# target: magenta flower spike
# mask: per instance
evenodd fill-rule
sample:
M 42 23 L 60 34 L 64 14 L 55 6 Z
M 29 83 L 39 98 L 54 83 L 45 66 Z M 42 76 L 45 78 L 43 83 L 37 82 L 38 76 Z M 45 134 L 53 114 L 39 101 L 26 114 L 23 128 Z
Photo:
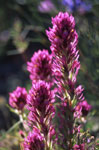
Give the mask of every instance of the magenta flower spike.
M 56 82 L 58 82 L 59 80 L 60 83 L 57 84 L 63 84 L 63 79 L 65 83 L 69 88 L 72 93 L 74 92 L 74 86 L 76 82 L 76 78 L 79 70 L 80 68 L 80 63 L 78 60 L 79 56 L 78 52 L 79 52 L 76 48 L 78 41 L 78 36 L 75 29 L 75 23 L 74 18 L 71 14 L 69 17 L 69 14 L 67 12 L 65 13 L 60 12 L 55 18 L 52 18 L 52 28 L 49 28 L 49 32 L 48 29 L 46 32 L 48 37 L 51 42 L 51 50 L 53 55 L 55 59 L 54 58 L 53 71 L 54 76 L 55 74 Z M 61 78 L 61 81 L 60 80 Z
M 76 85 L 77 77 L 80 67 L 80 63 L 78 59 L 79 57 L 79 50 L 76 48 L 78 43 L 78 35 L 75 29 L 75 21 L 73 16 L 68 14 L 67 12 L 63 13 L 64 12 L 59 12 L 59 14 L 54 18 L 52 18 L 52 28 L 48 28 L 50 29 L 46 31 L 47 36 L 51 43 L 51 49 L 53 57 L 53 73 L 55 78 L 55 82 L 57 86 L 57 91 L 56 95 L 59 100 L 60 98 L 60 102 L 59 105 L 58 103 L 56 108 L 58 112 L 58 117 L 56 116 L 59 125 L 56 124 L 56 125 L 58 129 L 58 133 L 60 136 L 58 137 L 58 141 L 60 144 L 61 148 L 71 150 L 73 147 L 73 138 L 75 134 L 76 134 L 78 129 L 77 128 L 76 123 L 79 118 L 87 115 L 91 108 L 89 104 L 84 101 L 85 99 L 82 92 L 84 90 L 81 85 L 76 88 Z M 74 142 L 75 144 L 75 140 L 74 138 Z
M 27 69 L 30 73 L 30 78 L 33 82 L 39 80 L 45 80 L 47 82 L 51 82 L 52 80 L 52 55 L 48 53 L 48 50 L 40 50 L 37 52 L 35 52 L 31 59 L 31 62 L 27 62 Z
M 27 94 L 27 93 L 26 89 L 21 87 L 17 87 L 16 90 L 15 90 L 11 93 L 9 93 L 9 102 L 10 106 L 18 110 L 22 110 L 26 104 Z
M 50 30 L 49 31 L 47 30 L 46 32 L 49 39 L 51 43 L 51 50 L 56 54 L 58 54 L 62 52 L 63 51 L 67 53 L 67 51 L 71 51 L 72 54 L 75 53 L 74 55 L 76 55 L 75 51 L 76 53 L 76 50 L 71 48 L 73 48 L 74 46 L 74 49 L 78 42 L 78 36 L 74 28 L 75 28 L 75 24 L 74 17 L 71 15 L 70 17 L 69 14 L 67 12 L 65 13 L 60 12 L 55 18 L 52 18 L 52 23 L 53 27 L 48 29 Z M 72 55 L 71 57 L 73 57 Z
M 29 124 L 33 129 L 33 127 L 37 127 L 44 136 L 45 140 L 45 144 L 48 149 L 50 143 L 52 142 L 51 140 L 54 130 L 54 126 L 52 131 L 51 125 L 52 127 L 52 119 L 54 116 L 55 112 L 53 104 L 54 100 L 54 94 L 52 90 L 51 92 L 51 86 L 47 82 L 39 80 L 37 83 L 33 83 L 32 88 L 31 88 L 27 97 L 28 110 L 30 111 L 29 115 L 28 116 L 28 120 Z

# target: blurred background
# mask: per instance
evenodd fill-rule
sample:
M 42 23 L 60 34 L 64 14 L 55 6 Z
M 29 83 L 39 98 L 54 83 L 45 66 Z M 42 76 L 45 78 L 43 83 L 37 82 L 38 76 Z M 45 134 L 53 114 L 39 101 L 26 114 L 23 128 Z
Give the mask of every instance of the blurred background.
M 87 130 L 89 127 L 91 130 L 91 134 L 95 136 L 96 138 L 99 137 L 99 117 L 98 119 L 99 111 L 99 88 L 98 90 L 99 84 L 99 0 L 0 0 L 0 136 L 3 132 L 8 130 L 16 120 L 18 120 L 17 116 L 10 112 L 6 105 L 8 102 L 9 97 L 9 93 L 16 89 L 17 86 L 24 86 L 28 90 L 30 87 L 31 83 L 29 79 L 29 74 L 26 69 L 26 62 L 29 61 L 35 51 L 39 50 L 44 48 L 49 50 L 50 44 L 46 35 L 45 31 L 51 24 L 51 17 L 56 15 L 59 11 L 68 12 L 74 16 L 76 21 L 76 29 L 78 33 L 79 37 L 79 42 L 78 47 L 80 50 L 80 54 L 81 68 L 79 72 L 78 79 L 78 84 L 82 84 L 85 89 L 84 94 L 88 102 L 88 103 L 92 105 L 92 117 L 87 121 L 86 126 Z

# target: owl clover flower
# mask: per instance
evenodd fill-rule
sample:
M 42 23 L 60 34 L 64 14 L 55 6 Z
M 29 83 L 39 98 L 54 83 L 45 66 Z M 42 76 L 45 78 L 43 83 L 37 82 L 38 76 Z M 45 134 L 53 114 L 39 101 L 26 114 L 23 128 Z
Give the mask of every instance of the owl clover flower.
M 11 93 L 9 93 L 9 102 L 10 106 L 18 110 L 22 110 L 26 104 L 27 94 L 27 93 L 26 89 L 21 87 L 17 87 L 16 90 L 15 90 Z
M 47 82 L 39 80 L 39 81 L 32 85 L 32 88 L 31 88 L 27 97 L 27 101 L 28 109 L 30 112 L 28 116 L 29 124 L 32 128 L 37 127 L 40 131 L 41 135 L 42 133 L 45 139 L 44 141 L 46 141 L 45 144 L 47 148 L 48 148 L 51 142 L 52 142 L 51 140 L 52 134 L 54 137 L 55 132 L 54 131 L 54 126 L 52 126 L 52 119 L 54 116 L 55 111 L 54 108 L 53 104 L 54 100 L 54 95 L 52 91 L 50 89 L 50 84 L 47 83 Z
M 52 21 L 53 27 L 46 31 L 48 37 L 51 42 L 51 49 L 54 59 L 55 57 L 53 67 L 53 72 L 57 81 L 58 82 L 59 82 L 61 88 L 61 85 L 64 79 L 65 85 L 65 86 L 68 85 L 68 87 L 71 93 L 75 92 L 74 91 L 74 86 L 76 82 L 76 77 L 80 68 L 80 63 L 78 60 L 79 56 L 78 51 L 76 48 L 78 41 L 78 37 L 77 33 L 75 29 L 75 23 L 74 18 L 71 14 L 69 17 L 69 14 L 67 12 L 65 13 L 60 12 L 55 18 L 52 18 Z M 61 82 L 60 80 L 61 77 Z
M 42 117 L 46 114 L 47 116 L 47 112 L 49 115 L 49 110 L 50 110 L 54 107 L 51 105 L 54 101 L 54 96 L 50 89 L 50 85 L 44 81 L 39 80 L 37 83 L 33 84 L 32 83 L 32 88 L 31 88 L 27 97 L 28 110 L 29 109 L 30 111 L 34 110 L 32 111 L 37 111 L 43 115 Z
M 51 49 L 53 57 L 53 73 L 55 78 L 55 82 L 57 86 L 58 90 L 57 94 L 57 98 L 61 100 L 57 107 L 58 115 L 57 119 L 58 123 L 61 122 L 61 124 L 57 127 L 60 135 L 58 139 L 59 142 L 61 146 L 65 149 L 72 149 L 74 141 L 75 144 L 76 140 L 72 141 L 74 136 L 76 133 L 76 129 L 75 131 L 76 126 L 76 122 L 78 118 L 82 116 L 80 115 L 87 115 L 90 110 L 90 106 L 84 101 L 85 99 L 83 95 L 83 89 L 81 85 L 76 88 L 76 83 L 78 72 L 80 68 L 80 63 L 78 59 L 79 57 L 79 50 L 76 48 L 78 43 L 78 35 L 75 29 L 75 22 L 74 17 L 66 12 L 65 13 L 59 12 L 59 14 L 54 18 L 52 18 L 52 28 L 48 28 L 50 29 L 46 31 L 47 36 L 51 43 Z M 76 115 L 77 107 L 80 108 L 77 113 Z
M 52 78 L 52 55 L 48 53 L 48 50 L 39 50 L 39 51 L 34 53 L 33 57 L 31 58 L 31 62 L 27 62 L 27 69 L 30 73 L 30 78 L 33 82 L 39 80 L 45 80 L 46 82 L 50 82 Z

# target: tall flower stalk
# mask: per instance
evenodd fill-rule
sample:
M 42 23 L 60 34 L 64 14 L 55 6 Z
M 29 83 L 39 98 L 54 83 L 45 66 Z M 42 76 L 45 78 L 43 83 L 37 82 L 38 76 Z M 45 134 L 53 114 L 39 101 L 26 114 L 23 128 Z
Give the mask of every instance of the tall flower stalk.
M 52 28 L 49 28 L 49 32 L 48 29 L 46 32 L 49 39 L 51 43 L 51 47 L 50 47 L 54 58 L 53 59 L 53 70 L 55 78 L 55 82 L 57 85 L 58 89 L 57 98 L 61 100 L 60 101 L 59 105 L 57 106 L 58 110 L 58 116 L 57 120 L 59 124 L 60 121 L 61 123 L 58 127 L 59 138 L 58 139 L 62 148 L 65 149 L 71 150 L 72 149 L 74 144 L 78 144 L 80 140 L 76 141 L 75 134 L 79 134 L 80 130 L 80 126 L 77 126 L 76 122 L 82 116 L 83 112 L 83 102 L 85 99 L 82 93 L 83 89 L 81 85 L 77 87 L 76 88 L 76 83 L 78 72 L 80 68 L 80 63 L 78 59 L 79 57 L 79 50 L 77 49 L 78 39 L 78 35 L 75 29 L 75 23 L 74 18 L 73 16 L 68 14 L 67 12 L 65 13 L 60 12 L 55 18 L 52 18 Z M 86 113 L 88 111 L 89 113 L 90 108 L 88 109 L 87 105 L 85 108 Z M 78 110 L 76 109 L 79 108 Z
M 33 128 L 32 129 L 36 127 L 37 128 L 39 129 L 41 134 L 44 138 L 45 150 L 51 150 L 52 148 L 53 140 L 52 142 L 51 138 L 54 134 L 54 128 L 51 122 L 55 112 L 53 105 L 53 103 L 54 99 L 53 94 L 50 89 L 50 85 L 44 81 L 38 81 L 37 83 L 33 84 L 31 90 L 30 89 L 29 93 L 27 97 L 27 100 L 28 108 L 30 112 L 28 117 L 29 121 L 29 125 Z M 53 133 L 52 131 L 53 129 Z

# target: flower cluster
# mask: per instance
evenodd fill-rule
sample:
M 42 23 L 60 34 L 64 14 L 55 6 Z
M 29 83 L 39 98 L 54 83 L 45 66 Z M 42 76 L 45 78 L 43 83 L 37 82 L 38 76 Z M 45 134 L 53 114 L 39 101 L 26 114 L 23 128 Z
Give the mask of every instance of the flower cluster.
M 25 88 L 17 87 L 16 90 L 9 94 L 10 98 L 9 96 L 9 102 L 10 106 L 16 109 L 21 110 L 23 109 L 26 104 L 27 94 L 27 92 Z
M 33 82 L 39 80 L 44 80 L 48 82 L 50 82 L 52 78 L 52 54 L 51 56 L 48 52 L 48 50 L 39 50 L 39 51 L 34 53 L 33 57 L 31 58 L 31 62 L 27 62 L 27 69 L 30 73 L 30 78 Z
M 68 13 L 64 13 L 60 12 L 55 18 L 52 18 L 52 21 L 53 27 L 48 29 L 50 30 L 45 32 L 47 33 L 49 39 L 51 42 L 51 47 L 52 53 L 55 59 L 54 58 L 53 70 L 56 81 L 61 92 L 62 93 L 64 92 L 66 96 L 67 94 L 68 100 L 69 98 L 70 100 L 70 96 L 73 97 L 75 91 L 75 87 L 76 79 L 78 72 L 80 68 L 80 63 L 78 60 L 79 56 L 78 52 L 79 52 L 76 48 L 78 41 L 78 36 L 75 29 L 75 23 L 74 18 L 71 14 L 70 17 Z M 63 89 L 63 85 L 65 86 Z M 67 89 L 68 90 L 68 94 L 67 93 Z
M 51 30 L 51 28 L 48 29 L 50 30 L 45 32 L 47 33 L 49 39 L 51 42 L 51 49 L 53 54 L 55 58 L 54 68 L 53 71 L 56 78 L 57 78 L 57 76 L 62 78 L 67 77 L 66 81 L 65 79 L 66 84 L 68 84 L 71 90 L 73 91 L 74 85 L 76 81 L 76 77 L 80 68 L 80 64 L 78 60 L 79 56 L 78 53 L 78 49 L 77 51 L 76 46 L 78 42 L 78 36 L 75 29 L 75 24 L 74 17 L 71 15 L 70 17 L 68 13 L 64 13 L 60 12 L 55 18 L 52 18 L 52 22 L 53 26 Z M 63 73 L 64 75 L 61 74 Z
M 60 12 L 55 18 L 52 18 L 52 22 L 53 26 L 51 30 L 51 28 L 48 29 L 50 30 L 45 32 L 47 33 L 49 39 L 51 42 L 51 50 L 55 52 L 56 53 L 61 53 L 64 48 L 64 53 L 67 52 L 68 47 L 72 52 L 73 53 L 72 47 L 73 48 L 72 44 L 74 43 L 77 44 L 77 41 L 78 37 L 76 31 L 74 29 L 75 25 L 74 18 L 72 15 L 70 17 L 69 14 L 67 12 L 65 13 Z M 69 43 L 72 42 L 71 44 Z M 74 52 L 75 54 L 75 51 Z
M 27 119 L 25 120 L 26 114 L 22 114 L 23 120 L 23 125 L 24 123 L 28 124 L 28 130 L 25 128 L 26 133 L 23 136 L 23 133 L 20 133 L 24 139 L 22 146 L 24 150 L 54 150 L 58 149 L 65 150 L 82 150 L 89 149 L 91 145 L 94 150 L 94 144 L 92 145 L 90 143 L 91 139 L 87 133 L 81 134 L 81 128 L 83 124 L 82 119 L 86 117 L 91 109 L 91 105 L 88 104 L 83 94 L 83 87 L 80 85 L 76 87 L 77 76 L 80 68 L 80 63 L 78 59 L 79 57 L 79 51 L 77 48 L 78 41 L 78 37 L 77 33 L 75 29 L 75 24 L 74 17 L 66 12 L 64 13 L 60 12 L 55 18 L 52 18 L 52 28 L 46 31 L 48 37 L 51 43 L 51 54 L 48 53 L 48 50 L 40 50 L 33 55 L 30 62 L 27 62 L 27 69 L 30 73 L 30 78 L 32 82 L 32 86 L 28 94 L 24 88 L 19 87 L 12 93 L 10 93 L 10 97 L 9 102 L 12 107 L 21 110 L 23 109 L 25 104 L 29 112 Z M 31 131 L 27 134 L 27 133 L 28 131 Z
M 51 105 L 54 99 L 53 98 L 52 91 L 51 93 L 50 88 L 49 84 L 48 84 L 44 81 L 38 81 L 37 83 L 32 85 L 32 88 L 31 88 L 27 97 L 27 99 L 28 109 L 30 110 L 30 114 L 29 116 L 33 115 L 34 117 L 31 117 L 30 121 L 31 119 L 36 120 L 43 122 L 43 120 L 41 119 L 43 119 L 47 116 L 48 118 L 48 114 L 49 116 L 51 111 L 53 114 L 54 110 L 54 109 L 52 105 Z M 35 121 L 32 123 L 36 123 Z M 38 118 L 39 118 L 39 120 L 37 119 Z M 32 111 L 32 115 L 31 113 Z M 37 117 L 36 119 L 35 117 L 36 117 Z

